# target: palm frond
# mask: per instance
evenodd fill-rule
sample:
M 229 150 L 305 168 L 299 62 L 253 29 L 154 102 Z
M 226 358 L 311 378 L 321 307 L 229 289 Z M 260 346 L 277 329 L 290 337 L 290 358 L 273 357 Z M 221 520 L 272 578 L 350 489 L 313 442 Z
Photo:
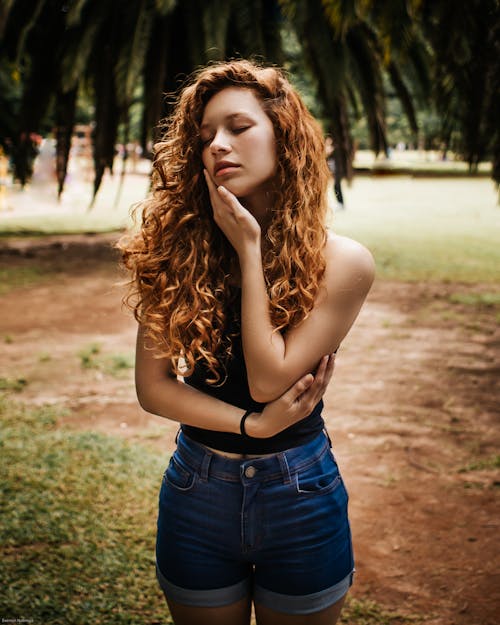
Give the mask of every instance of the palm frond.
M 359 12 L 366 8 L 363 3 L 358 0 L 323 0 L 323 5 L 324 13 L 333 32 L 336 38 L 343 40 L 352 27 L 359 19 Z
M 68 29 L 65 34 L 61 62 L 61 84 L 65 90 L 72 90 L 78 83 L 85 72 L 100 32 L 104 26 L 109 15 L 109 8 L 104 2 L 100 2 L 88 7 L 89 12 L 86 20 L 82 23 L 74 27 Z
M 416 135 L 418 131 L 418 126 L 415 109 L 412 96 L 404 81 L 399 68 L 393 60 L 391 60 L 387 68 L 391 83 L 395 90 L 398 97 L 401 102 L 412 131 Z
M 154 6 L 152 0 L 139 0 L 132 11 L 130 7 L 128 12 L 122 18 L 120 26 L 120 34 L 118 47 L 115 51 L 116 58 L 114 71 L 115 77 L 115 84 L 121 86 L 117 91 L 117 100 L 120 107 L 129 107 L 136 87 L 140 81 L 142 75 L 154 18 Z
M 56 96 L 56 173 L 58 184 L 58 197 L 60 198 L 64 188 L 64 184 L 66 177 L 69 154 L 71 146 L 71 140 L 74 126 L 77 94 L 78 89 L 74 87 L 73 91 L 59 92 Z
M 25 50 L 27 40 L 31 30 L 32 30 L 39 19 L 47 1 L 48 0 L 38 0 L 34 8 L 34 11 L 25 24 L 20 33 L 18 41 L 16 64 L 20 63 L 21 56 L 22 56 Z
M 204 2 L 202 9 L 202 21 L 204 36 L 204 50 L 206 61 L 224 59 L 226 55 L 226 38 L 231 10 L 232 3 L 225 0 L 213 0 L 210 2 Z
M 173 11 L 176 6 L 176 0 L 155 0 L 155 5 L 156 13 L 160 16 L 164 16 Z
M 4 0 L 4 2 L 0 4 L 0 40 L 2 39 L 10 12 L 16 0 Z
M 263 5 L 262 0 L 257 0 L 254 2 L 247 2 L 244 0 L 236 0 L 233 4 L 231 15 L 230 27 L 227 34 L 228 50 L 228 56 L 235 56 L 250 57 L 259 55 L 264 56 L 265 52 L 265 48 L 263 26 Z
M 327 21 L 323 19 L 323 12 L 320 0 L 314 0 L 306 4 L 296 5 L 293 14 L 293 21 L 305 51 L 307 60 L 317 81 L 318 94 L 322 103 L 322 107 L 328 130 L 331 134 L 335 145 L 335 155 L 337 171 L 341 177 L 351 178 L 352 174 L 353 144 L 349 126 L 345 89 L 347 81 L 347 68 L 346 47 L 343 43 L 341 38 L 336 35 Z
M 89 7 L 93 8 L 96 4 L 96 0 L 75 0 L 71 3 L 67 14 L 67 24 L 69 28 L 74 27 L 81 23 L 82 19 L 82 13 L 85 7 L 88 11 Z M 102 5 L 107 3 L 101 2 Z

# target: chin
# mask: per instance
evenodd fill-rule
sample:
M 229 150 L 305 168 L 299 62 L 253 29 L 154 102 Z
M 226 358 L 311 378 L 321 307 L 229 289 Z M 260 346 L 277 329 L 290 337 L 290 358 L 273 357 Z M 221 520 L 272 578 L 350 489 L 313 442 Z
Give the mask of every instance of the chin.
M 251 194 L 255 192 L 255 188 L 251 186 L 244 184 L 239 183 L 236 181 L 228 181 L 221 184 L 229 191 L 235 195 L 238 199 L 246 197 Z

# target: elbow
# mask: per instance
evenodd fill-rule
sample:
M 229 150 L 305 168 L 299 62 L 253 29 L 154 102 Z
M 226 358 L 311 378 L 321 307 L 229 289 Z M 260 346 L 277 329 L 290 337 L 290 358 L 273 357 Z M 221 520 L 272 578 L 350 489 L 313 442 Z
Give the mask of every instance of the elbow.
M 151 400 L 147 393 L 145 393 L 138 388 L 137 387 L 136 393 L 139 404 L 143 410 L 149 413 L 154 413 L 154 411 Z
M 158 408 L 157 393 L 153 391 L 155 385 L 150 383 L 145 383 L 141 381 L 136 380 L 136 394 L 138 402 L 142 409 L 147 412 L 153 414 L 158 414 Z
M 286 388 L 281 388 L 275 383 L 266 383 L 264 379 L 260 381 L 254 382 L 249 381 L 249 386 L 250 394 L 253 400 L 259 403 L 268 403 L 275 400 L 285 392 Z

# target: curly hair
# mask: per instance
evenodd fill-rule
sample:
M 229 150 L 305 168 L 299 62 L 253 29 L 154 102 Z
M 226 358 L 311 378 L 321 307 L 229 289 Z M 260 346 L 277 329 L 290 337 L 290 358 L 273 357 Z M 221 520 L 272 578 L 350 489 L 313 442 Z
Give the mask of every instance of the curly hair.
M 240 87 L 254 92 L 273 125 L 276 143 L 277 167 L 274 183 L 274 207 L 263 245 L 263 264 L 270 305 L 270 315 L 277 330 L 284 332 L 304 320 L 311 311 L 325 271 L 324 247 L 326 239 L 326 191 L 329 174 L 326 163 L 323 132 L 281 70 L 244 60 L 209 65 L 197 72 L 178 98 L 172 116 L 166 121 L 164 136 L 155 146 L 151 197 L 142 204 L 142 224 L 139 232 L 119 241 L 124 264 L 132 273 L 131 290 L 126 300 L 136 318 L 145 328 L 158 356 L 170 358 L 174 373 L 189 375 L 201 360 L 212 374 L 211 383 L 219 383 L 224 360 L 231 354 L 231 336 L 227 336 L 227 323 L 237 300 L 237 290 L 230 282 L 230 271 L 237 254 L 214 221 L 207 187 L 203 176 L 202 149 L 200 127 L 205 106 L 212 96 L 228 87 Z

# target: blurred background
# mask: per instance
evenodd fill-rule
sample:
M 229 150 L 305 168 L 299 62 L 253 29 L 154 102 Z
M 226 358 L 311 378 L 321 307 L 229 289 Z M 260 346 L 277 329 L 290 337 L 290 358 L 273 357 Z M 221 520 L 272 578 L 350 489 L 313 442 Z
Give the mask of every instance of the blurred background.
M 367 150 L 384 161 L 397 157 L 396 166 L 411 166 L 417 161 L 457 164 L 439 171 L 476 173 L 486 170 L 497 183 L 500 179 L 498 92 L 500 79 L 498 5 L 495 0 L 462 2 L 319 0 L 262 0 L 239 2 L 235 0 L 132 0 L 124 3 L 117 0 L 6 0 L 0 9 L 0 141 L 13 181 L 23 187 L 31 181 L 37 155 L 40 177 L 56 177 L 58 194 L 63 194 L 67 181 L 70 154 L 83 175 L 93 182 L 93 195 L 97 194 L 106 171 L 137 171 L 140 159 L 151 157 L 152 145 L 159 136 L 158 121 L 167 116 L 178 88 L 191 72 L 207 62 L 236 57 L 251 57 L 284 66 L 333 141 L 336 177 L 351 180 L 357 152 Z M 369 157 L 359 162 L 360 167 L 374 165 Z M 2 175 L 4 186 L 10 176 Z
M 121 306 L 125 279 L 112 246 L 131 222 L 131 208 L 148 194 L 152 149 L 177 92 L 192 71 L 211 61 L 243 57 L 283 66 L 329 138 L 324 149 L 332 172 L 329 227 L 366 244 L 376 257 L 377 279 L 364 309 L 337 359 L 335 376 L 326 398 L 325 419 L 351 495 L 351 512 L 358 572 L 342 622 L 352 624 L 494 625 L 500 609 L 499 486 L 500 215 L 498 189 L 500 178 L 500 5 L 498 0 L 4 0 L 0 1 L 0 323 L 1 502 L 0 617 L 18 622 L 144 624 L 171 622 L 153 576 L 156 491 L 175 438 L 176 424 L 144 413 L 136 403 L 133 381 L 135 322 Z

